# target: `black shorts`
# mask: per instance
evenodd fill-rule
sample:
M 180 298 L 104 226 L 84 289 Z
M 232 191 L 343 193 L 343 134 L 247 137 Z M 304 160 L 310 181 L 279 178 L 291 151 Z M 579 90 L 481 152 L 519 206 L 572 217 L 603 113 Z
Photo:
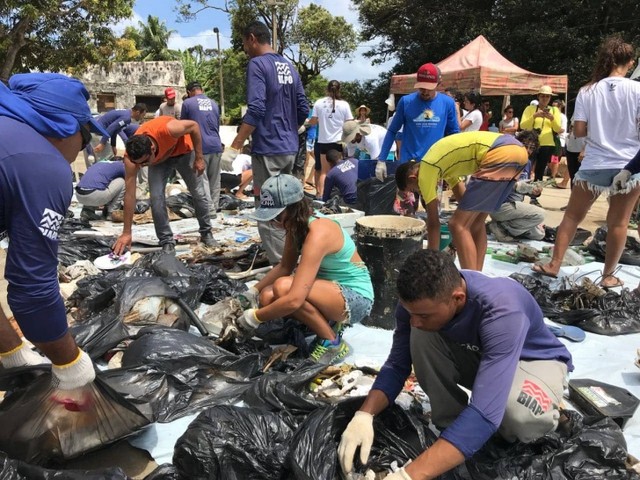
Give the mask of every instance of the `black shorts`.
M 341 143 L 316 143 L 314 150 L 315 170 L 321 170 L 321 161 L 320 154 L 325 154 L 331 150 L 336 150 L 339 152 L 343 151 Z
M 236 174 L 221 172 L 221 187 L 230 190 L 239 186 L 241 182 L 241 174 Z

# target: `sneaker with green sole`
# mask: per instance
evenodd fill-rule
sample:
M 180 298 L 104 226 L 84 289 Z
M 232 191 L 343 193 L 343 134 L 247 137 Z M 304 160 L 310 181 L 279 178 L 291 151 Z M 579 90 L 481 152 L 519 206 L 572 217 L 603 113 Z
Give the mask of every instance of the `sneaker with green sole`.
M 344 340 L 340 339 L 340 342 L 335 346 L 331 340 L 325 340 L 318 342 L 309 357 L 316 362 L 329 365 L 336 363 L 349 354 L 350 350 L 348 345 Z

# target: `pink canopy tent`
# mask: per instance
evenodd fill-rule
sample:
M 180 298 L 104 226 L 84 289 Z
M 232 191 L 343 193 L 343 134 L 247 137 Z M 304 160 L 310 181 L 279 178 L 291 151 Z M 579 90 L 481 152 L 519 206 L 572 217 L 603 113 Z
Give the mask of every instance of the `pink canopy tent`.
M 550 86 L 554 92 L 567 92 L 568 86 L 568 77 L 564 75 L 545 75 L 532 73 L 513 64 L 499 53 L 487 40 L 481 35 L 458 51 L 437 64 L 442 74 L 442 82 L 440 88 L 453 87 L 463 92 L 473 90 L 485 96 L 506 95 L 535 95 L 543 84 Z M 405 94 L 413 92 L 416 79 L 416 73 L 405 75 L 393 75 L 391 81 L 391 94 Z

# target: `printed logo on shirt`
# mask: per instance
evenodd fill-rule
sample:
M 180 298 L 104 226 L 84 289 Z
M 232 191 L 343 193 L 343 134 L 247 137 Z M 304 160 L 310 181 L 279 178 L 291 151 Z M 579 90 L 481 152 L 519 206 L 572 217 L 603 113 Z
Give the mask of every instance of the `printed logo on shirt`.
M 210 99 L 206 98 L 198 98 L 197 101 L 198 105 L 198 109 L 201 111 L 212 111 L 213 109 L 212 103 Z
M 278 77 L 278 84 L 293 84 L 293 76 L 289 64 L 284 62 L 274 62 L 275 64 Z
M 260 206 L 263 207 L 272 208 L 270 207 L 275 207 L 275 203 L 273 198 L 270 192 L 266 191 L 262 191 L 260 197 Z
M 356 168 L 354 164 L 348 161 L 346 161 L 336 167 L 339 169 L 342 173 L 344 173 Z
M 52 240 L 57 240 L 58 236 L 58 231 L 64 219 L 64 216 L 58 213 L 47 208 L 45 208 L 40 224 L 39 228 L 43 235 Z
M 609 83 L 608 86 L 609 92 L 614 92 L 617 86 L 617 84 L 615 83 Z
M 414 123 L 418 124 L 418 126 L 427 126 L 439 124 L 441 119 L 436 114 L 432 109 L 428 108 L 415 118 L 413 120 Z
M 539 416 L 548 411 L 553 404 L 553 403 L 545 391 L 536 384 L 528 380 L 524 380 L 520 394 L 518 395 L 517 402 L 529 409 L 535 416 Z
M 122 120 L 118 122 L 118 126 L 122 127 L 126 126 L 126 122 L 123 120 Z

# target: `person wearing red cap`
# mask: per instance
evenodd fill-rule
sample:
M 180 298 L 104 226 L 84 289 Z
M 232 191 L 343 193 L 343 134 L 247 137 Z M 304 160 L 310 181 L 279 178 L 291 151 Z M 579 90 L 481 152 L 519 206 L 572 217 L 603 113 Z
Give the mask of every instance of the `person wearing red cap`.
M 446 135 L 460 132 L 454 99 L 445 94 L 440 94 L 436 90 L 441 81 L 441 76 L 438 67 L 432 63 L 426 63 L 420 67 L 417 73 L 417 80 L 414 86 L 417 92 L 402 97 L 398 103 L 395 114 L 388 128 L 376 166 L 376 177 L 382 181 L 386 176 L 386 159 L 393 144 L 398 131 L 403 127 L 403 139 L 400 151 L 400 162 L 404 163 L 411 160 L 420 161 L 432 145 Z
M 155 117 L 162 116 L 171 116 L 177 119 L 181 119 L 181 103 L 176 103 L 176 93 L 175 89 L 169 87 L 164 90 L 164 96 L 167 100 L 161 104 L 159 108 L 156 112 Z

